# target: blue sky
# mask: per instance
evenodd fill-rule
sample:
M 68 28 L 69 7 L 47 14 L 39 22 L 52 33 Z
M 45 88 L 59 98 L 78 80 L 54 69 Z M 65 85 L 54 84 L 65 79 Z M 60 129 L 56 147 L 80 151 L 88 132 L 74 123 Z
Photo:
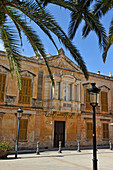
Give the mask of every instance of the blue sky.
M 93 32 L 90 33 L 87 38 L 83 39 L 82 39 L 81 35 L 82 25 L 84 24 L 81 24 L 73 40 L 73 42 L 78 49 L 79 49 L 80 53 L 84 60 L 86 64 L 88 71 L 96 73 L 99 69 L 101 75 L 102 74 L 105 75 L 109 75 L 109 72 L 111 72 L 113 76 L 113 47 L 112 45 L 108 53 L 106 62 L 104 65 L 102 58 L 102 52 L 99 47 L 98 40 L 98 39 L 95 33 Z M 62 8 L 58 7 L 54 7 L 51 5 L 49 5 L 49 10 L 54 16 L 56 20 L 66 33 L 68 32 L 69 20 L 70 22 L 69 12 L 66 10 Z M 40 29 L 37 29 L 37 31 L 41 38 L 43 43 L 45 46 L 46 52 L 52 54 L 50 55 L 55 55 L 57 54 L 57 50 L 56 49 L 50 41 L 45 34 L 44 35 Z M 28 56 L 32 56 L 35 55 L 33 51 L 25 37 L 23 37 L 24 45 L 23 47 L 24 51 L 23 53 L 22 51 L 22 55 Z M 102 18 L 102 22 L 104 25 L 107 31 L 109 27 L 113 12 L 111 10 L 107 15 Z M 73 61 L 74 61 L 72 57 L 69 52 L 70 51 L 67 51 L 61 43 L 59 43 L 58 39 L 53 35 L 54 38 L 57 44 L 58 48 L 63 48 L 65 52 L 65 55 L 68 57 Z M 3 50 L 2 42 L 0 40 L 0 50 Z

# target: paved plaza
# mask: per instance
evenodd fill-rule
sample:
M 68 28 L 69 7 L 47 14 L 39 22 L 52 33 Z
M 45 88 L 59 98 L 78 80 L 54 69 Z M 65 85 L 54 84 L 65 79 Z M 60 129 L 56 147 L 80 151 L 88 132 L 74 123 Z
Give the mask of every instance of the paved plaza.
M 18 154 L 18 159 L 15 159 L 15 155 L 10 155 L 6 158 L 8 159 L 1 159 L 0 162 L 0 170 L 72 170 L 91 170 L 93 165 L 92 159 L 93 155 L 93 151 L 91 150 L 83 150 L 80 152 L 78 152 L 74 150 L 65 150 L 61 152 L 63 153 L 58 153 L 58 151 L 48 151 L 40 152 L 40 155 L 36 155 L 35 153 L 25 154 Z M 100 149 L 97 151 L 98 163 L 98 170 L 113 170 L 113 151 L 108 149 Z

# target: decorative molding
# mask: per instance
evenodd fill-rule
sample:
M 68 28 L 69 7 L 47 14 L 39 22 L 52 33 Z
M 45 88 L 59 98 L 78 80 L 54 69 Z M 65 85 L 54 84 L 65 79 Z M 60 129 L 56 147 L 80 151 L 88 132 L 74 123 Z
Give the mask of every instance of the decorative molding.
M 0 72 L 5 73 L 10 72 L 10 70 L 6 67 L 2 65 L 0 65 Z
M 16 97 L 17 96 L 10 96 L 6 95 L 5 103 L 8 104 L 13 105 L 15 101 Z
M 21 76 L 30 77 L 32 77 L 33 75 L 33 77 L 37 75 L 27 70 L 21 70 Z
M 100 119 L 100 121 L 110 121 L 112 119 Z
M 0 112 L 0 114 L 5 114 L 5 112 Z
M 103 87 L 108 89 L 109 90 L 111 89 L 105 85 L 101 85 L 103 86 L 99 86 L 98 88 L 103 88 Z
M 45 114 L 46 117 L 62 117 L 67 118 L 67 117 L 69 118 L 73 118 L 75 114 L 75 113 L 70 112 L 66 113 L 66 112 L 52 111 L 53 112 L 46 111 Z

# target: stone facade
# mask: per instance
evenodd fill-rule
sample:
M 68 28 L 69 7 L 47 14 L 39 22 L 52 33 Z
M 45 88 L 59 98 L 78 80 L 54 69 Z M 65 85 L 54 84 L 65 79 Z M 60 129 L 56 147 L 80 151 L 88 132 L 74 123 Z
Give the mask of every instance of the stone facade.
M 87 102 L 86 97 L 87 99 L 86 89 L 92 86 L 90 83 L 95 82 L 97 87 L 101 89 L 107 96 L 104 100 L 101 93 L 99 95 L 98 106 L 96 107 L 97 137 L 97 145 L 105 145 L 109 143 L 109 140 L 113 140 L 112 131 L 112 126 L 109 124 L 113 122 L 113 77 L 93 73 L 89 73 L 89 78 L 87 82 L 82 72 L 78 66 L 65 56 L 63 49 L 59 49 L 57 56 L 47 56 L 48 62 L 52 71 L 54 77 L 55 85 L 54 89 L 51 86 L 51 82 L 49 74 L 46 66 L 42 58 L 38 59 L 38 61 L 36 57 L 25 57 L 21 56 L 21 76 L 25 79 L 30 80 L 31 84 L 30 98 L 28 102 L 19 102 L 20 98 L 20 93 L 17 86 L 16 79 L 16 74 L 14 73 L 13 79 L 10 75 L 8 60 L 4 52 L 0 51 L 0 59 L 1 63 L 0 68 L 0 75 L 6 75 L 5 88 L 3 92 L 4 96 L 3 100 L 0 101 L 0 140 L 3 141 L 4 140 L 9 141 L 15 145 L 17 130 L 18 121 L 17 116 L 17 111 L 20 106 L 23 111 L 22 119 L 27 120 L 25 125 L 21 125 L 21 132 L 24 137 L 20 137 L 19 144 L 19 148 L 36 148 L 37 141 L 40 141 L 40 148 L 47 148 L 58 147 L 58 143 L 61 139 L 63 147 L 71 147 L 77 145 L 77 140 L 79 140 L 82 146 L 92 146 L 92 137 L 88 137 L 92 131 L 92 109 L 86 105 Z M 106 101 L 103 105 L 102 100 Z M 107 111 L 103 110 L 107 107 Z M 28 95 L 26 91 L 26 96 Z

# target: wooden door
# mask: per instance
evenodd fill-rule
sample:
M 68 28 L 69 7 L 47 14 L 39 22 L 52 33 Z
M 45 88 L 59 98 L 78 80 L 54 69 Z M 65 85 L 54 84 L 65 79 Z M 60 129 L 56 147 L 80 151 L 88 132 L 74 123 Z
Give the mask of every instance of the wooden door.
M 65 121 L 55 121 L 54 124 L 54 147 L 58 147 L 59 145 L 59 141 L 63 142 L 62 143 L 62 147 L 65 147 Z

